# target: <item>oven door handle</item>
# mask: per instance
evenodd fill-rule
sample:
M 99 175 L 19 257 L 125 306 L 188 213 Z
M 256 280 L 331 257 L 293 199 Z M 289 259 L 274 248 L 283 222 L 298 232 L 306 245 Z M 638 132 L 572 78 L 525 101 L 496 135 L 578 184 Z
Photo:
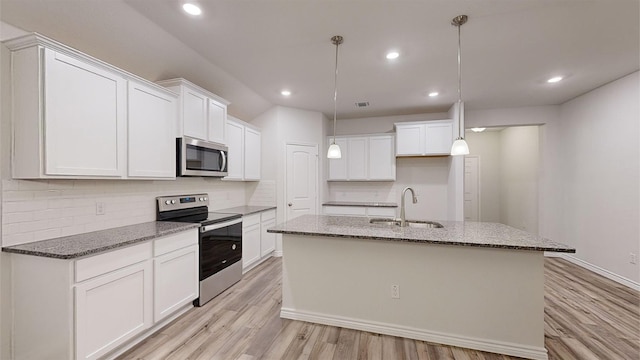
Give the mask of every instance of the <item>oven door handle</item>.
M 201 227 L 200 230 L 201 233 L 207 232 L 213 230 L 219 229 L 225 227 L 237 224 L 242 222 L 242 218 L 238 218 L 240 219 L 236 219 L 219 223 L 214 224 Z

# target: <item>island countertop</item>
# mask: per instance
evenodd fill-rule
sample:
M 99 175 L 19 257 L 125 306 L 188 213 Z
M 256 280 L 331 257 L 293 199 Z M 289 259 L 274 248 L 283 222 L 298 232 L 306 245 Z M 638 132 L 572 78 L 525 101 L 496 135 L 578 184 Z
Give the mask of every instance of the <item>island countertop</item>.
M 268 232 L 283 234 L 350 238 L 447 245 L 498 248 L 521 250 L 543 251 L 575 253 L 575 249 L 567 245 L 553 241 L 500 223 L 457 221 L 437 221 L 445 227 L 428 229 L 393 226 L 377 224 L 370 224 L 368 218 L 362 217 L 309 215 L 302 216 L 278 225 L 267 230 Z

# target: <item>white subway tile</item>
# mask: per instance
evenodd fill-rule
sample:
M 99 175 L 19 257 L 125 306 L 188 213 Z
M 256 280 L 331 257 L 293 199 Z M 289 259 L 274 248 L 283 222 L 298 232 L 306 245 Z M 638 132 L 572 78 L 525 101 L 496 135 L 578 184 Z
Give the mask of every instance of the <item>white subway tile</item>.
M 40 220 L 38 221 L 34 221 L 27 223 L 21 223 L 22 225 L 22 232 L 26 232 L 33 231 L 33 232 L 43 230 L 50 229 L 52 228 L 50 220 Z
M 39 190 L 47 190 L 49 185 L 47 180 L 20 180 L 19 183 L 19 189 L 22 190 L 32 190 L 30 191 Z
M 3 179 L 2 184 L 3 191 L 12 190 L 19 190 L 19 181 L 15 180 L 4 180 Z
M 22 228 L 22 223 L 16 223 L 12 224 L 7 224 L 2 226 L 2 232 L 3 236 L 16 234 L 21 233 L 23 233 Z
M 34 220 L 34 213 L 30 212 L 21 212 L 17 213 L 7 213 L 3 215 L 3 219 L 2 220 L 3 224 L 10 224 L 17 223 L 26 222 Z
M 17 191 L 3 191 L 2 195 L 3 201 L 19 201 L 32 200 L 34 197 L 34 192 L 32 191 L 26 191 L 21 190 Z
M 92 223 L 96 222 L 96 215 L 84 215 L 80 216 L 74 216 L 73 219 L 73 224 L 76 225 L 86 225 L 86 226 Z
M 61 228 L 61 236 L 66 236 L 79 234 L 84 233 L 86 232 L 85 227 L 84 225 L 73 225 L 75 226 L 70 226 Z
M 61 230 L 60 228 L 57 228 L 53 229 L 49 229 L 40 231 L 36 231 L 33 233 L 34 241 L 44 240 L 49 239 L 57 238 L 61 236 Z
M 51 199 L 48 201 L 48 205 L 47 205 L 49 209 L 57 209 L 70 208 L 74 206 L 74 200 L 72 199 L 62 198 L 59 198 L 55 199 Z
M 23 233 L 3 235 L 2 238 L 2 246 L 9 246 L 16 245 L 33 242 L 34 240 L 34 235 L 32 231 L 28 233 Z

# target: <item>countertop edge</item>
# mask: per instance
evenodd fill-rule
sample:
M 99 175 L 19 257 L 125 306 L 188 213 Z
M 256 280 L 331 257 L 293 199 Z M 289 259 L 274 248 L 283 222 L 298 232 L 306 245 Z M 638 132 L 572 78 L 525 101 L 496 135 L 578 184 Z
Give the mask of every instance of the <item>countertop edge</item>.
M 277 206 L 238 206 L 240 207 L 235 207 L 216 210 L 212 210 L 210 211 L 216 213 L 233 214 L 239 214 L 243 216 L 250 215 L 262 212 L 273 210 L 277 210 Z M 246 210 L 248 211 L 238 211 L 238 209 Z M 251 209 L 255 207 L 257 209 Z
M 114 244 L 97 247 L 93 249 L 75 252 L 75 253 L 64 254 L 17 248 L 20 246 L 28 245 L 29 243 L 16 245 L 7 247 L 2 247 L 2 252 L 25 255 L 58 259 L 67 260 L 76 259 L 87 256 L 93 255 L 97 255 L 116 249 L 121 248 L 151 240 L 161 237 L 193 229 L 198 228 L 200 224 L 190 223 L 180 223 L 185 225 L 178 228 L 164 230 L 154 234 L 148 235 Z M 80 234 L 76 236 L 90 236 L 89 234 L 98 232 L 111 230 L 116 228 L 111 228 L 92 232 Z M 128 226 L 134 226 L 143 224 L 145 223 L 135 224 Z
M 392 208 L 396 208 L 399 206 L 395 203 L 381 202 L 326 202 L 321 205 L 324 206 L 331 206 L 354 207 L 375 207 Z
M 276 230 L 268 229 L 267 232 L 272 233 L 276 233 L 286 235 L 300 235 L 320 237 L 325 237 L 346 238 L 366 240 L 378 240 L 396 242 L 407 242 L 421 244 L 448 245 L 455 246 L 493 248 L 517 250 L 538 251 L 569 253 L 576 253 L 575 249 L 554 248 L 548 247 L 507 245 L 474 243 L 454 241 L 443 241 L 426 239 L 422 240 L 402 238 L 396 238 L 373 236 L 363 236 L 344 234 L 346 235 L 337 234 L 284 230 Z

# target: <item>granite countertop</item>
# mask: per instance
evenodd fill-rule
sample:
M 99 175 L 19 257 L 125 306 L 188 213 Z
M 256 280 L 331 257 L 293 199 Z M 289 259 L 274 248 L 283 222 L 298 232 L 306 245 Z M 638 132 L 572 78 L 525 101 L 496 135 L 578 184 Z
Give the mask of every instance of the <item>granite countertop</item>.
M 387 202 L 359 202 L 337 201 L 329 201 L 322 204 L 324 206 L 342 206 L 365 207 L 389 207 L 396 208 L 398 207 L 397 203 Z
M 276 209 L 276 206 L 240 206 L 236 207 L 228 208 L 217 210 L 212 210 L 212 212 L 219 213 L 233 214 L 248 215 L 265 211 L 269 210 Z
M 445 227 L 431 229 L 402 227 L 392 225 L 370 224 L 368 218 L 358 217 L 312 215 L 302 215 L 302 216 L 278 225 L 267 230 L 268 232 L 285 234 L 382 240 L 431 244 L 497 248 L 510 249 L 575 253 L 575 249 L 568 246 L 503 224 L 483 222 L 472 222 L 438 221 Z
M 3 252 L 14 253 L 62 259 L 72 259 L 88 255 L 93 255 L 110 250 L 167 235 L 199 227 L 200 224 L 158 221 L 150 222 L 64 237 L 57 238 L 1 248 Z

